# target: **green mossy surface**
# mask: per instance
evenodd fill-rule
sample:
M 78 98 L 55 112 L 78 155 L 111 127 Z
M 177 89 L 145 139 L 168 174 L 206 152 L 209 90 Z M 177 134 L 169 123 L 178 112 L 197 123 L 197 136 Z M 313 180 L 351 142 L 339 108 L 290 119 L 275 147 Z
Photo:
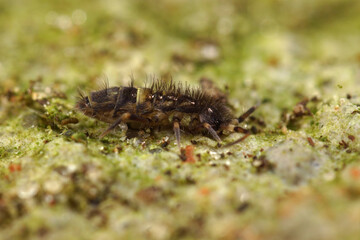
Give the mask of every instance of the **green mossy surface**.
M 0 239 L 329 239 L 357 239 L 360 235 L 360 17 L 360 2 L 353 0 L 282 0 L 198 1 L 174 0 L 148 1 L 132 0 L 78 1 L 2 0 L 0 4 L 0 153 Z M 74 109 L 78 88 L 86 92 L 97 88 L 104 78 L 108 78 L 110 85 L 126 85 L 133 74 L 136 86 L 142 86 L 145 79 L 153 74 L 160 77 L 171 74 L 176 81 L 185 82 L 196 87 L 201 77 L 212 79 L 218 87 L 226 91 L 235 114 L 239 115 L 253 105 L 261 102 L 252 119 L 245 122 L 244 127 L 256 126 L 259 132 L 239 144 L 226 148 L 218 148 L 216 142 L 206 136 L 182 133 L 182 146 L 194 145 L 196 163 L 186 163 L 181 159 L 171 130 L 148 132 L 131 140 L 119 129 L 101 140 L 97 137 L 108 126 L 84 116 Z M 222 137 L 225 144 L 242 137 L 238 132 Z M 305 105 L 300 103 L 306 99 L 310 101 Z M 163 144 L 168 137 L 169 146 Z

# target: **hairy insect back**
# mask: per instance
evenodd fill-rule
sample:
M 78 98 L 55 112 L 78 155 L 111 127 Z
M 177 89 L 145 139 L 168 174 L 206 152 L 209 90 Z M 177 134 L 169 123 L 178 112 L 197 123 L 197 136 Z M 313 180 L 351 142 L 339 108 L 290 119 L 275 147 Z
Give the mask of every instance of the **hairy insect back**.
M 161 80 L 154 80 L 149 88 L 136 88 L 131 85 L 127 87 L 106 87 L 98 91 L 93 91 L 87 96 L 81 95 L 80 99 L 77 103 L 77 108 L 86 115 L 99 120 L 112 124 L 101 136 L 105 135 L 117 126 L 120 122 L 127 123 L 132 128 L 173 127 L 178 140 L 180 133 L 180 128 L 188 129 L 193 132 L 198 132 L 198 130 L 207 129 L 216 140 L 221 141 L 217 133 L 228 127 L 234 118 L 226 104 L 223 100 L 198 89 L 191 88 L 186 85 L 184 86 L 180 83 L 176 83 L 171 80 L 167 81 Z
M 165 82 L 158 80 L 153 83 L 150 89 L 155 108 L 165 112 L 177 112 L 187 114 L 193 114 L 198 115 L 199 121 L 209 123 L 215 130 L 219 129 L 222 124 L 226 124 L 232 120 L 233 118 L 229 108 L 220 100 L 205 93 L 199 89 L 193 89 L 188 86 L 183 87 L 181 83 L 176 84 L 172 81 Z

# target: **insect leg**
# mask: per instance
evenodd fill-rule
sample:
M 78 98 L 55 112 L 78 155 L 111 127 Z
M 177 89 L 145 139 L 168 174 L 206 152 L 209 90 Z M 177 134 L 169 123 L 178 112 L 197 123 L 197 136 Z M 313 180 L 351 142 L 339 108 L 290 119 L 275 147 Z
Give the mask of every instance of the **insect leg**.
M 234 132 L 242 133 L 246 134 L 249 133 L 249 130 L 238 126 L 234 127 Z
M 258 106 L 259 105 L 254 105 L 256 106 L 253 106 L 250 108 L 238 118 L 238 122 L 240 123 L 242 122 L 247 118 L 255 111 Z
M 178 120 L 174 120 L 173 125 L 173 127 L 177 143 L 177 144 L 179 148 L 180 149 L 181 149 L 180 140 L 180 125 Z
M 244 141 L 248 136 L 249 138 L 250 134 L 247 134 L 245 135 L 239 139 L 227 144 L 224 146 L 222 147 L 226 147 L 224 148 L 232 146 L 238 143 Z
M 221 142 L 221 139 L 220 138 L 214 129 L 212 128 L 210 124 L 206 123 L 204 123 L 203 126 L 209 131 L 212 136 L 216 141 Z
M 100 139 L 107 135 L 110 131 L 111 131 L 119 124 L 124 120 L 121 118 L 120 118 L 118 119 L 111 125 L 110 126 L 110 127 L 103 132 L 99 137 Z
M 223 147 L 229 147 L 243 141 L 248 137 L 250 136 L 250 130 L 243 128 L 239 126 L 235 126 L 233 130 L 235 132 L 244 133 L 245 135 L 237 140 L 226 145 Z M 240 123 L 242 122 L 254 112 L 258 106 L 259 105 L 256 105 L 250 108 L 238 118 L 238 123 Z
M 123 114 L 122 114 L 120 118 L 118 119 L 113 123 L 109 126 L 109 128 L 104 131 L 99 137 L 102 138 L 110 132 L 115 128 L 116 128 L 116 126 L 122 122 L 126 122 L 127 120 L 131 120 L 143 122 L 146 122 L 147 120 L 136 115 L 128 112 Z

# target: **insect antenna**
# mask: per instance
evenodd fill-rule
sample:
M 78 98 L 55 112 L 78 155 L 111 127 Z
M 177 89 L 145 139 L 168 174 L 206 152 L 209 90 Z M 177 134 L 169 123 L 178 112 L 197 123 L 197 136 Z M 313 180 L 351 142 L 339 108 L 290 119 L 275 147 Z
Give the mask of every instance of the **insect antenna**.
M 88 99 L 83 91 L 79 88 L 77 88 L 78 96 L 75 98 L 77 98 L 77 102 L 75 106 L 75 109 L 81 110 L 86 104 L 90 104 Z
M 253 106 L 250 108 L 238 118 L 238 122 L 240 123 L 247 119 L 258 107 L 260 105 L 258 104 L 254 106 Z

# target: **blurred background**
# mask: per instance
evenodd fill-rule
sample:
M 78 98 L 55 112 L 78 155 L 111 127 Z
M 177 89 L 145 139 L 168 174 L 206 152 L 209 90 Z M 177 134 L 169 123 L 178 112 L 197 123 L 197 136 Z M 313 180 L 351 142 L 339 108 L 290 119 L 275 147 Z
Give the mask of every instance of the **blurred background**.
M 218 0 L 196 1 L 179 0 L 143 1 L 139 0 L 127 1 L 55 1 L 19 0 L 9 1 L 1 0 L 0 5 L 0 74 L 1 84 L 7 88 L 26 84 L 29 80 L 41 77 L 46 84 L 57 83 L 61 89 L 72 95 L 77 87 L 94 86 L 102 75 L 107 76 L 112 84 L 126 84 L 129 80 L 129 75 L 133 74 L 140 86 L 148 75 L 162 76 L 171 74 L 176 80 L 196 83 L 201 76 L 213 79 L 222 88 L 226 86 L 237 91 L 230 91 L 231 97 L 235 97 L 238 101 L 253 101 L 260 98 L 272 99 L 278 107 L 289 107 L 297 100 L 292 96 L 332 94 L 332 89 L 345 93 L 354 83 L 348 79 L 354 72 L 338 69 L 344 64 L 357 64 L 359 60 L 359 52 L 360 2 L 355 0 L 296 0 L 292 1 L 280 0 L 268 0 L 256 1 L 246 0 L 222 1 Z M 261 84 L 261 89 L 250 94 L 248 88 L 258 88 Z M 343 89 L 335 87 L 341 82 Z M 272 98 L 275 92 L 278 98 Z

